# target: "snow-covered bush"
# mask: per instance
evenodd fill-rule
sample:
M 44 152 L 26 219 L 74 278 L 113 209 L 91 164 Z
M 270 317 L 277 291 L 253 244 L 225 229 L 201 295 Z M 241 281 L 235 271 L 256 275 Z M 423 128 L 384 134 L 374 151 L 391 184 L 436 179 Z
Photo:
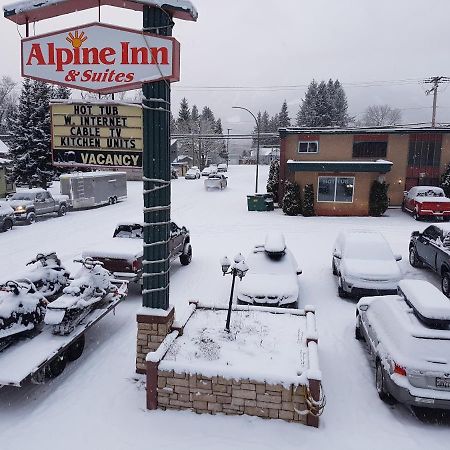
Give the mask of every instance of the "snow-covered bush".
M 290 181 L 285 181 L 285 193 L 283 199 L 283 203 L 282 207 L 284 214 L 292 216 L 299 215 L 301 212 L 301 205 L 300 190 L 299 186 L 295 183 Z
M 307 184 L 304 188 L 303 194 L 302 211 L 303 216 L 308 217 L 315 216 L 314 201 L 314 188 L 312 184 Z
M 450 197 L 450 163 L 447 167 L 446 171 L 441 175 L 440 183 L 440 187 L 444 190 L 446 197 Z
M 269 173 L 269 177 L 267 183 L 266 189 L 268 193 L 271 193 L 273 197 L 274 203 L 279 203 L 278 198 L 279 177 L 279 173 L 280 165 L 278 159 L 271 162 Z
M 369 215 L 376 217 L 382 216 L 387 209 L 389 205 L 388 192 L 389 185 L 384 182 L 380 182 L 376 179 L 371 186 L 369 201 Z

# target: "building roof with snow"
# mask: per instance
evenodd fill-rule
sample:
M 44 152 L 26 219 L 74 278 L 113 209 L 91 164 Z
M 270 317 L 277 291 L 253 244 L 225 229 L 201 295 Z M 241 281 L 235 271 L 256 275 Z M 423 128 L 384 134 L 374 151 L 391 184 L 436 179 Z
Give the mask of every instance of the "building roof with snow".
M 142 11 L 144 6 L 154 6 L 162 8 L 172 14 L 175 18 L 192 21 L 196 21 L 198 17 L 198 12 L 192 3 L 188 0 L 100 0 L 65 0 L 31 0 L 12 3 L 4 6 L 4 17 L 18 24 L 22 25 L 28 22 L 34 22 L 79 11 L 93 8 L 102 5 L 114 6 L 137 11 Z
M 450 133 L 450 126 L 435 127 L 413 126 L 384 126 L 382 127 L 350 127 L 346 128 L 334 127 L 289 127 L 279 128 L 279 132 L 282 138 L 291 134 L 308 134 L 323 135 L 356 134 L 360 135 L 365 134 L 399 134 L 422 133 L 441 134 Z
M 2 158 L 9 153 L 9 148 L 1 139 L 0 142 L 0 157 L 2 157 Z

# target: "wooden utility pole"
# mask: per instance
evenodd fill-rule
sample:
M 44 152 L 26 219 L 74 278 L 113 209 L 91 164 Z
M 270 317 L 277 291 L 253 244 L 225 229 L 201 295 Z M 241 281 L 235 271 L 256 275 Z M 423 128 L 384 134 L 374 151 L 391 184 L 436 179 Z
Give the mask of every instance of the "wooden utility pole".
M 431 77 L 423 81 L 427 84 L 432 84 L 432 87 L 426 91 L 427 96 L 428 95 L 432 93 L 433 93 L 433 99 L 432 120 L 432 127 L 436 127 L 436 117 L 437 101 L 437 97 L 439 85 L 441 83 L 445 83 L 450 81 L 450 77 L 439 76 L 435 76 L 437 77 Z

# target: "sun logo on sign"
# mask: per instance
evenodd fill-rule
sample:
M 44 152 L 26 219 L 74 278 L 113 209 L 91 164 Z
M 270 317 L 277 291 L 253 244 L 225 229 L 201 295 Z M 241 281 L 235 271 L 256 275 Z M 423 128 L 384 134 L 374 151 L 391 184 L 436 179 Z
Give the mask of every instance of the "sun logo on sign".
M 83 44 L 88 38 L 86 37 L 84 32 L 78 33 L 80 32 L 76 31 L 74 36 L 71 31 L 66 39 L 75 49 L 80 48 Z

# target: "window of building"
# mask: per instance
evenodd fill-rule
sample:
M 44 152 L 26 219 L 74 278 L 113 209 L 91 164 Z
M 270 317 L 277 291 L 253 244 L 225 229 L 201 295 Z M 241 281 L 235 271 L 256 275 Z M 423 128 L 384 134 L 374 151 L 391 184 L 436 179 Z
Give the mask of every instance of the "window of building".
M 300 141 L 298 147 L 298 153 L 318 153 L 319 149 L 319 142 L 317 141 Z
M 381 158 L 387 157 L 387 148 L 388 142 L 354 142 L 353 147 L 353 157 Z
M 354 190 L 355 178 L 353 177 L 336 177 L 320 176 L 318 186 L 318 202 L 335 202 L 352 203 Z

